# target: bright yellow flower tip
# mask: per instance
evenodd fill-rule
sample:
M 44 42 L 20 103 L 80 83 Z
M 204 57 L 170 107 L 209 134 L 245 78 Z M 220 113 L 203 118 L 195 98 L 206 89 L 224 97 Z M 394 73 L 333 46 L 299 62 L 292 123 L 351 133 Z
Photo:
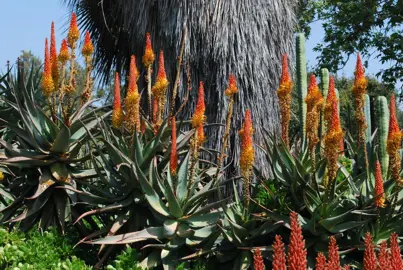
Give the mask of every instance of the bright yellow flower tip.
M 152 65 L 155 59 L 155 57 L 154 53 L 152 49 L 150 33 L 146 33 L 146 45 L 144 54 L 143 59 L 143 63 L 145 66 L 147 68 Z
M 94 51 L 94 47 L 91 40 L 90 35 L 91 34 L 87 31 L 86 31 L 84 43 L 84 45 L 82 49 L 82 55 L 88 57 L 92 55 Z
M 4 181 L 4 173 L 0 171 L 0 183 L 3 179 Z
M 45 58 L 44 69 L 42 77 L 42 87 L 44 95 L 47 96 L 51 95 L 51 93 L 53 93 L 55 87 L 54 86 L 51 69 L 51 64 L 48 45 L 48 40 L 46 37 L 45 44 Z
M 70 27 L 69 29 L 68 36 L 67 40 L 68 44 L 71 48 L 75 46 L 75 44 L 79 38 L 80 33 L 77 25 L 77 20 L 76 15 L 73 11 L 70 23 Z
M 199 88 L 198 91 L 198 98 L 195 111 L 192 118 L 192 126 L 193 128 L 197 128 L 204 123 L 205 119 L 206 118 L 204 114 L 205 112 L 204 90 L 204 87 L 203 82 L 200 82 Z

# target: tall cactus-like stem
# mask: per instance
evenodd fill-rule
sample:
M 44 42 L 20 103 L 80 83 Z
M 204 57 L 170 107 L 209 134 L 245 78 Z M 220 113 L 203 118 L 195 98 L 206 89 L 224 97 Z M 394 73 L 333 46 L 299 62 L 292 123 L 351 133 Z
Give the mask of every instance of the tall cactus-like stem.
M 321 70 L 321 79 L 320 90 L 321 88 L 323 98 L 326 100 L 327 98 L 329 86 L 329 73 L 328 69 L 324 68 L 322 69 Z M 324 108 L 326 107 L 323 107 L 321 114 L 320 123 L 321 121 L 320 128 L 320 132 L 319 136 L 321 140 L 325 135 L 326 131 L 324 117 Z
M 371 138 L 371 115 L 370 100 L 369 95 L 366 94 L 365 97 L 364 113 L 367 126 L 366 131 L 366 140 L 367 144 L 370 140 Z
M 388 171 L 389 160 L 389 156 L 387 152 L 387 142 L 389 126 L 389 112 L 387 99 L 383 96 L 379 96 L 376 100 L 376 104 L 377 108 L 376 110 L 377 114 L 377 121 L 379 144 L 378 153 L 382 171 L 385 178 Z
M 297 82 L 298 99 L 299 107 L 299 113 L 301 129 L 301 136 L 304 140 L 306 136 L 306 120 L 307 106 L 305 100 L 307 93 L 307 72 L 306 61 L 305 50 L 306 52 L 305 45 L 305 37 L 303 33 L 298 33 L 296 39 L 296 54 L 297 62 L 296 60 Z

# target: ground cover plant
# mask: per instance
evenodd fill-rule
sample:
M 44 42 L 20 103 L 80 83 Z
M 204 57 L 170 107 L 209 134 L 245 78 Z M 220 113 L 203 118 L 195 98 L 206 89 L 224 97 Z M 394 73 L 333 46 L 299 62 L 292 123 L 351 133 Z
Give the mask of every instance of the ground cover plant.
M 358 53 L 352 89 L 354 132 L 343 128 L 340 119 L 339 99 L 334 77 L 324 68 L 321 72 L 319 85 L 314 74 L 306 74 L 305 39 L 302 33 L 296 36 L 296 76 L 293 83 L 289 69 L 287 55 L 283 55 L 282 75 L 277 92 L 281 121 L 281 134 L 266 134 L 263 145 L 254 144 L 253 137 L 259 125 L 253 121 L 253 111 L 245 109 L 241 130 L 230 130 L 234 104 L 241 93 L 234 75 L 228 74 L 227 89 L 221 89 L 229 102 L 225 123 L 207 123 L 204 82 L 198 84 L 194 111 L 190 119 L 182 119 L 181 114 L 189 100 L 186 96 L 179 107 L 168 106 L 167 99 L 175 100 L 179 78 L 169 82 L 164 64 L 164 52 L 154 53 L 150 35 L 146 35 L 143 56 L 132 56 L 126 81 L 118 73 L 114 74 L 113 105 L 99 106 L 91 97 L 93 44 L 87 31 L 81 51 L 87 66 L 85 89 L 78 89 L 75 80 L 75 54 L 80 33 L 73 13 L 68 35 L 57 55 L 52 24 L 50 47 L 45 41 L 45 62 L 42 74 L 31 73 L 26 77 L 24 67 L 16 67 L 16 76 L 4 75 L 1 79 L 0 198 L 0 221 L 2 226 L 22 231 L 56 229 L 62 235 L 68 235 L 74 229 L 79 235 L 78 247 L 99 247 L 95 268 L 126 269 L 297 269 L 403 269 L 398 236 L 402 234 L 401 147 L 402 134 L 398 126 L 395 98 L 376 97 L 376 116 L 371 116 L 371 104 L 366 93 L 368 81 Z M 229 136 L 232 132 L 239 136 L 240 157 L 237 171 L 228 173 L 228 156 Z M 222 149 L 206 149 L 206 129 L 214 125 L 223 125 Z M 265 157 L 272 176 L 267 178 L 254 164 L 258 152 Z M 13 263 L 24 263 L 16 250 Z M 298 130 L 291 130 L 290 121 L 298 122 Z M 69 263 L 80 265 L 83 261 L 68 258 Z M 229 185 L 233 187 L 229 195 L 221 191 Z M 181 72 L 181 57 L 178 57 L 177 73 Z M 291 112 L 295 106 L 298 118 Z M 177 54 L 182 55 L 184 44 Z M 188 82 L 188 92 L 193 90 Z

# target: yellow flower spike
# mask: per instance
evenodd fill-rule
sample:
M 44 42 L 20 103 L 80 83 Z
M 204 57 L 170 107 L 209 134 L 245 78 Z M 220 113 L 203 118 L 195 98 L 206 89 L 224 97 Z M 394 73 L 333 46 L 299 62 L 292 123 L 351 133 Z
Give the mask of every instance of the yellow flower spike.
M 153 64 L 155 59 L 155 56 L 153 50 L 152 51 L 151 38 L 150 33 L 146 33 L 146 45 L 144 54 L 143 59 L 143 63 L 145 66 L 147 68 Z
M 121 126 L 123 118 L 123 114 L 121 105 L 120 88 L 120 82 L 119 75 L 116 71 L 115 75 L 114 92 L 113 110 L 112 115 L 112 126 L 115 128 L 119 129 Z
M 192 117 L 192 127 L 194 128 L 198 128 L 201 124 L 202 126 L 206 118 L 204 114 L 205 112 L 204 90 L 204 85 L 201 81 L 199 86 L 198 93 L 198 98 L 196 106 L 196 109 Z
M 131 56 L 128 84 L 128 88 L 127 95 L 125 99 L 126 120 L 125 120 L 127 128 L 133 133 L 135 130 L 140 133 L 140 111 L 139 113 L 140 106 L 139 101 L 140 103 L 140 95 L 138 91 L 137 82 L 139 75 L 136 64 L 136 59 L 134 55 Z
M 387 151 L 389 155 L 389 169 L 391 173 L 392 178 L 401 185 L 403 182 L 400 177 L 401 163 L 401 159 L 399 151 L 401 147 L 402 135 L 398 123 L 396 113 L 396 103 L 394 94 L 392 94 L 390 101 L 390 109 L 389 129 L 387 143 Z
M 45 42 L 45 52 L 44 69 L 42 77 L 42 84 L 43 94 L 47 97 L 51 95 L 51 94 L 54 90 L 54 84 L 52 76 L 51 64 L 48 45 L 48 40 L 46 37 Z
M 52 78 L 54 83 L 55 89 L 56 90 L 58 89 L 59 73 L 58 61 L 56 45 L 55 31 L 54 28 L 54 22 L 52 22 L 51 27 L 51 32 L 50 51 L 50 56 L 51 68 Z
M 62 63 L 60 64 L 65 65 L 67 61 L 68 61 L 70 57 L 68 49 L 67 41 L 64 38 L 62 41 L 61 48 L 59 53 L 58 60 Z
M 90 57 L 93 53 L 94 51 L 94 47 L 91 40 L 89 31 L 86 31 L 85 36 L 84 45 L 82 49 L 82 55 L 86 57 Z
M 249 188 L 249 184 L 250 178 L 255 156 L 252 139 L 253 129 L 252 125 L 251 114 L 249 110 L 246 110 L 245 115 L 244 122 L 242 128 L 239 132 L 241 139 L 241 147 L 240 162 L 241 174 L 243 178 L 244 182 L 244 195 L 246 207 L 248 207 L 250 199 Z

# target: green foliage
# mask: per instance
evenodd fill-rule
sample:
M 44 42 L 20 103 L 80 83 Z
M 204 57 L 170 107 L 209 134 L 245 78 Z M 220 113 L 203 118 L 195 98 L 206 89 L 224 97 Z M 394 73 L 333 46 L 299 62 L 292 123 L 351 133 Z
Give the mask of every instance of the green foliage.
M 138 262 L 139 260 L 139 256 L 136 250 L 133 249 L 129 247 L 126 250 L 122 251 L 122 253 L 117 256 L 113 263 L 108 265 L 106 268 L 108 270 L 141 270 L 144 269 L 140 267 Z
M 308 20 L 303 21 L 305 26 L 311 19 L 321 20 L 325 33 L 324 41 L 317 45 L 314 50 L 320 52 L 318 66 L 328 68 L 332 73 L 344 67 L 350 56 L 359 52 L 364 56 L 374 56 L 380 60 L 383 64 L 388 62 L 388 67 L 380 71 L 377 75 L 381 75 L 384 82 L 391 86 L 396 85 L 397 82 L 402 82 L 403 63 L 400 57 L 403 52 L 401 45 L 403 37 L 403 32 L 400 26 L 403 22 L 403 12 L 401 1 L 384 1 L 380 0 L 374 1 L 357 1 L 351 0 L 347 1 L 327 0 L 329 1 L 315 0 L 310 0 L 308 5 Z
M 24 270 L 33 269 L 42 269 L 59 270 L 63 269 L 78 270 L 92 269 L 81 260 L 76 257 L 73 250 L 71 241 L 68 239 L 58 234 L 54 231 L 50 231 L 42 233 L 32 231 L 26 235 L 21 232 L 15 231 L 8 232 L 4 229 L 0 228 L 0 268 L 5 270 L 18 269 Z

